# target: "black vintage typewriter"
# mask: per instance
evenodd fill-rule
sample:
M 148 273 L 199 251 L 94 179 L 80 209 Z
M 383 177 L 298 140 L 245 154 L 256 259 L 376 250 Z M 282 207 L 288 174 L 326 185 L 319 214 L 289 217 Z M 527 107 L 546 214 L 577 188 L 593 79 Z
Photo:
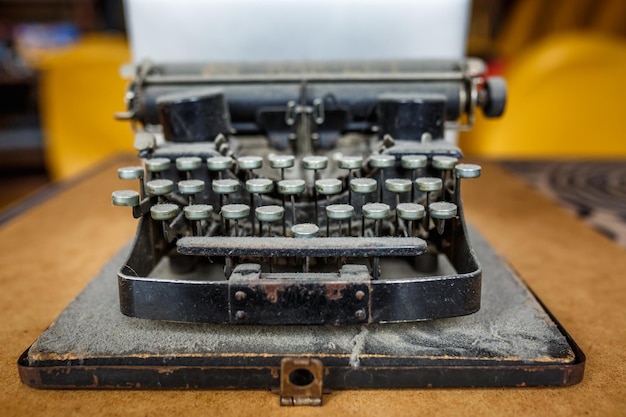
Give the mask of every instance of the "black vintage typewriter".
M 119 178 L 138 181 L 140 189 L 115 191 L 111 198 L 116 206 L 130 206 L 140 225 L 128 259 L 119 272 L 120 308 L 125 315 L 156 320 L 226 324 L 350 324 L 418 321 L 471 314 L 480 308 L 481 269 L 467 237 L 460 191 L 462 181 L 480 176 L 480 165 L 460 163 L 461 151 L 443 138 L 446 130 L 471 127 L 477 106 L 489 117 L 499 117 L 503 111 L 506 93 L 502 79 L 486 77 L 482 61 L 470 59 L 461 61 L 424 61 L 298 64 L 200 65 L 159 65 L 145 62 L 137 66 L 126 95 L 128 110 L 117 117 L 130 120 L 135 131 L 135 146 L 144 164 L 118 169 Z

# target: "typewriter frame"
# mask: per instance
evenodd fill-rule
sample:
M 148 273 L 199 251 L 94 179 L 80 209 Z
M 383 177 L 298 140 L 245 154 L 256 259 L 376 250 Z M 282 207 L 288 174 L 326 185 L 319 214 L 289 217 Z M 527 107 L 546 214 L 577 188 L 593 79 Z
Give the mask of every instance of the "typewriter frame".
M 347 270 L 331 277 L 312 273 L 282 274 L 259 274 L 253 270 L 236 270 L 226 281 L 202 281 L 164 278 L 151 276 L 151 269 L 174 248 L 172 243 L 155 237 L 161 225 L 150 217 L 150 201 L 146 199 L 133 209 L 134 216 L 141 219 L 129 259 L 118 274 L 118 280 L 121 310 L 125 315 L 149 319 L 224 324 L 352 324 L 415 321 L 471 314 L 480 308 L 481 270 L 467 237 L 462 205 L 457 191 L 443 188 L 448 197 L 454 199 L 456 193 L 458 212 L 453 219 L 447 220 L 443 235 L 433 234 L 430 244 L 447 257 L 457 273 L 404 279 L 373 279 L 366 271 Z M 137 67 L 135 77 L 127 93 L 128 111 L 117 116 L 121 119 L 130 119 L 135 127 L 140 123 L 146 126 L 156 121 L 150 106 L 150 87 L 160 91 L 181 87 L 192 88 L 201 85 L 216 85 L 236 88 L 249 86 L 313 84 L 317 82 L 328 84 L 366 86 L 372 82 L 397 89 L 405 85 L 419 85 L 429 91 L 444 91 L 455 103 L 448 112 L 447 128 L 467 128 L 473 123 L 475 107 L 482 107 L 487 115 L 498 116 L 490 107 L 493 100 L 498 100 L 499 91 L 491 92 L 484 76 L 484 66 L 479 60 L 470 60 L 462 62 L 423 63 L 420 71 L 387 71 L 390 65 L 372 73 L 360 73 L 339 65 L 330 67 L 330 71 L 308 68 L 306 74 L 289 68 L 277 74 L 257 74 L 244 67 L 233 76 L 223 74 L 233 70 L 230 66 L 209 66 L 209 75 L 197 73 L 198 67 L 184 68 L 180 74 L 166 66 L 160 67 L 145 63 Z M 461 157 L 460 150 L 439 140 L 425 143 L 398 139 L 394 147 L 379 151 L 395 156 L 397 162 L 403 154 L 421 154 L 431 158 L 437 155 Z M 187 156 L 195 144 L 174 144 L 157 147 L 139 155 L 167 157 Z M 273 132 L 274 126 L 270 123 L 264 126 L 270 143 L 278 148 L 285 147 L 285 134 Z M 193 154 L 204 158 L 221 154 L 215 149 L 207 146 L 195 149 Z M 237 125 L 236 118 L 233 122 L 236 130 L 249 130 L 249 124 Z M 196 251 L 195 255 L 207 255 Z
M 121 312 L 129 316 L 163 320 L 228 324 L 347 324 L 413 321 L 470 314 L 480 309 L 481 270 L 476 257 L 469 245 L 460 213 L 439 239 L 446 255 L 459 273 L 455 275 L 399 280 L 371 280 L 367 277 L 356 275 L 348 279 L 321 281 L 304 273 L 296 280 L 271 278 L 251 280 L 231 279 L 227 281 L 187 281 L 149 278 L 150 269 L 165 255 L 163 250 L 153 252 L 149 239 L 151 227 L 158 227 L 150 217 L 142 217 L 129 259 L 118 274 Z M 307 315 L 310 304 L 323 305 L 323 315 L 313 316 Z M 272 315 L 277 310 L 283 314 Z M 240 292 L 246 293 L 242 298 Z

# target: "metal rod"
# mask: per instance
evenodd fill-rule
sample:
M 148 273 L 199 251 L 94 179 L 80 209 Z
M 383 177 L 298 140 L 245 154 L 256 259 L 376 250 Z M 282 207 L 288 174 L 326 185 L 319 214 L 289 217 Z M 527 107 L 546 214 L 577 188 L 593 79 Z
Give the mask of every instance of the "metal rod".
M 463 81 L 467 75 L 460 71 L 452 71 L 448 73 L 437 72 L 409 73 L 405 74 L 397 73 L 387 74 L 383 73 L 377 74 L 357 74 L 353 72 L 348 75 L 339 73 L 327 74 L 280 74 L 222 75 L 206 77 L 202 76 L 151 76 L 144 79 L 143 86 L 170 84 L 242 84 L 257 83 L 261 84 L 280 83 L 300 83 L 304 80 L 308 83 L 314 82 L 337 83 L 364 82 L 405 82 L 409 81 L 422 82 L 449 81 Z

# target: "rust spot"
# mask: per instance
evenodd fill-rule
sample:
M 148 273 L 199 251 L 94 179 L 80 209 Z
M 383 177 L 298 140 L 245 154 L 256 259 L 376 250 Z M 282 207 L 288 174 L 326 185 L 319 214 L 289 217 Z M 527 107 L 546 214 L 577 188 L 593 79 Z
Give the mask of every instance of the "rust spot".
M 325 285 L 326 289 L 326 298 L 330 300 L 338 300 L 343 298 L 343 291 L 346 289 L 347 285 L 343 283 L 329 283 Z
M 272 303 L 276 303 L 278 300 L 278 295 L 279 291 L 284 291 L 285 287 L 284 285 L 268 284 L 267 284 L 263 286 L 265 293 L 265 295 L 267 300 Z

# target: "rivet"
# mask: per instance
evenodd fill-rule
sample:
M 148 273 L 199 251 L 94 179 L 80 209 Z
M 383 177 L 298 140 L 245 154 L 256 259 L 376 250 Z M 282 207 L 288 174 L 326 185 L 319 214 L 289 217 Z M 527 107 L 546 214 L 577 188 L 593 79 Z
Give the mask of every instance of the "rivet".
M 241 291 L 236 291 L 235 294 L 235 299 L 240 302 L 245 300 L 247 298 L 247 294 L 245 292 Z M 243 311 L 242 311 L 240 311 L 236 314 L 243 313 Z
M 236 312 L 235 316 L 237 320 L 242 320 L 246 317 L 246 313 L 242 310 L 240 310 Z
M 365 293 L 361 290 L 357 290 L 355 294 L 356 299 L 359 300 L 359 301 L 364 299 L 365 295 Z M 361 311 L 363 310 L 358 310 Z
M 366 318 L 366 314 L 364 310 L 362 309 L 360 309 L 356 311 L 355 314 L 356 319 L 360 320 L 364 320 Z

